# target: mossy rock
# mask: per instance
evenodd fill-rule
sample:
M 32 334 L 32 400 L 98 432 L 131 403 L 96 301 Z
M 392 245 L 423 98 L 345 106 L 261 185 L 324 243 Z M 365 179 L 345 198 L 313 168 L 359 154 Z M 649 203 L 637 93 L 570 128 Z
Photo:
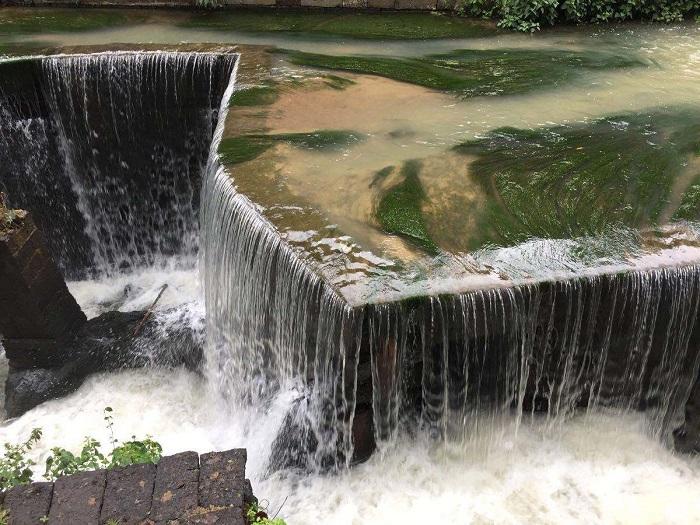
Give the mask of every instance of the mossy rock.
M 92 10 L 60 9 L 34 8 L 25 10 L 8 9 L 4 11 L 0 9 L 0 35 L 24 35 L 46 33 L 56 33 L 94 30 L 135 23 L 146 18 L 134 13 L 115 10 L 96 9 Z
M 332 37 L 337 36 L 365 39 L 389 39 L 414 40 L 444 38 L 471 38 L 491 36 L 499 33 L 494 24 L 454 16 L 424 13 L 365 13 L 361 12 L 341 13 L 334 11 L 279 10 L 259 9 L 246 9 L 233 11 L 200 13 L 181 23 L 181 27 L 211 29 L 221 31 L 233 31 L 253 33 L 262 33 L 277 32 L 315 35 Z
M 453 92 L 466 97 L 522 94 L 538 89 L 556 86 L 577 77 L 590 70 L 600 70 L 644 66 L 644 62 L 638 59 L 603 53 L 548 50 L 464 50 L 418 58 L 397 58 L 377 56 L 334 56 L 283 50 L 293 64 L 324 69 L 347 71 L 355 73 L 376 75 L 433 89 Z

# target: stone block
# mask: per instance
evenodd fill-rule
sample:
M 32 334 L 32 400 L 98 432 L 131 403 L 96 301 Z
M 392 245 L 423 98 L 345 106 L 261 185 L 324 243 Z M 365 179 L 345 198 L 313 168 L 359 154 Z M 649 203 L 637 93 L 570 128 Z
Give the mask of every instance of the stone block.
M 396 9 L 415 10 L 433 10 L 437 9 L 437 0 L 396 0 Z
M 276 0 L 224 0 L 225 5 L 238 6 L 273 6 L 276 4 Z
M 49 524 L 54 525 L 95 525 L 99 523 L 100 511 L 102 505 L 106 482 L 106 474 L 104 470 L 82 473 L 60 478 L 55 482 L 53 498 L 49 515 Z
M 200 458 L 199 503 L 201 507 L 217 506 L 235 506 L 242 507 L 244 499 L 245 487 L 245 466 L 247 458 L 246 449 L 233 449 L 228 451 L 203 454 Z
M 301 5 L 301 0 L 276 0 L 276 4 L 274 4 L 278 7 L 300 7 Z
M 52 499 L 53 483 L 41 482 L 43 483 L 33 483 L 29 485 L 23 485 L 14 487 L 6 492 L 4 500 L 4 508 L 9 512 L 10 518 L 7 525 L 39 525 L 49 514 Z
M 342 0 L 342 7 L 347 8 L 356 8 L 354 9 L 362 8 L 366 8 L 367 6 L 367 1 L 369 0 Z
M 162 458 L 156 468 L 155 482 L 150 517 L 155 523 L 162 523 L 179 518 L 189 512 L 194 510 L 198 505 L 198 491 L 200 470 L 199 465 L 199 458 L 196 452 L 185 452 Z
M 454 11 L 457 5 L 457 0 L 437 0 L 437 9 L 441 11 Z
M 333 8 L 342 7 L 343 3 L 342 0 L 301 0 L 301 7 L 312 7 Z
M 100 515 L 100 523 L 105 524 L 111 519 L 122 525 L 137 525 L 148 518 L 152 500 L 156 470 L 156 465 L 148 463 L 128 466 L 108 471 L 106 477 L 106 484 L 103 503 Z
M 395 9 L 396 0 L 367 0 L 367 7 L 371 8 L 380 9 Z

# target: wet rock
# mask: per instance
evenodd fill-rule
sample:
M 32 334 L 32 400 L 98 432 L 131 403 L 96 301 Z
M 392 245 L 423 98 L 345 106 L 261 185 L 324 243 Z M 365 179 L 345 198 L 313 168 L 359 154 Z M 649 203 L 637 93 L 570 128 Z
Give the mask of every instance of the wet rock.
M 118 468 L 107 472 L 105 494 L 100 516 L 100 523 L 104 524 L 112 520 L 122 525 L 138 525 L 147 518 L 151 507 L 151 501 L 153 493 L 156 470 L 156 464 L 145 463 Z
M 9 523 L 13 525 L 36 525 L 41 523 L 48 515 L 52 500 L 53 484 L 43 482 L 17 486 L 7 491 L 4 500 L 4 507 L 9 513 L 11 517 Z
M 198 370 L 202 356 L 202 334 L 197 333 L 187 324 L 183 323 L 165 330 L 152 318 L 141 326 L 145 312 L 108 312 L 87 322 L 70 341 L 63 343 L 61 352 L 71 357 L 63 366 L 34 368 L 16 368 L 10 362 L 10 370 L 6 383 L 6 410 L 9 417 L 16 417 L 47 400 L 63 396 L 77 389 L 90 374 L 106 371 L 147 366 L 185 366 L 191 370 Z
M 683 425 L 674 431 L 673 436 L 675 449 L 684 453 L 700 453 L 700 377 L 696 382 L 691 392 L 685 408 L 685 421 Z
M 178 518 L 198 507 L 199 467 L 199 455 L 195 452 L 184 452 L 175 455 L 162 458 L 157 466 L 150 518 L 156 523 L 165 523 Z

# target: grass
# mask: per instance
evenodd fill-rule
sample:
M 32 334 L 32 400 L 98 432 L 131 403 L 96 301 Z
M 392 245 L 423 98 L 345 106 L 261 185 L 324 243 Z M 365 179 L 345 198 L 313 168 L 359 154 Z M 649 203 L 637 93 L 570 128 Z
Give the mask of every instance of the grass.
M 403 178 L 402 182 L 388 189 L 381 197 L 376 210 L 376 216 L 381 226 L 386 232 L 398 235 L 405 238 L 431 255 L 437 254 L 439 250 L 428 233 L 422 210 L 422 205 L 426 198 L 425 192 L 419 178 L 421 163 L 415 160 L 406 162 L 403 166 L 400 174 Z M 386 177 L 389 172 L 387 167 L 376 174 L 380 179 Z
M 268 149 L 278 143 L 286 143 L 298 148 L 313 150 L 331 150 L 346 147 L 351 144 L 361 141 L 364 137 L 360 134 L 351 131 L 339 130 L 319 130 L 314 132 L 302 133 L 272 134 L 253 134 L 236 137 L 227 138 L 222 141 L 219 148 L 221 159 L 224 164 L 231 165 L 250 161 L 258 157 Z
M 579 52 L 548 50 L 461 50 L 446 54 L 428 56 L 420 58 L 399 58 L 368 56 L 334 56 L 292 51 L 283 51 L 293 64 L 324 69 L 346 71 L 355 73 L 376 75 L 433 89 L 458 93 L 465 97 L 519 94 L 546 87 L 554 87 L 563 82 L 571 80 L 587 71 L 642 66 L 641 60 L 596 52 Z
M 254 10 L 247 9 L 222 12 L 208 12 L 195 15 L 180 24 L 181 27 L 215 29 L 213 30 L 258 33 L 267 33 L 272 32 L 347 37 L 362 39 L 412 39 L 463 38 L 483 37 L 497 34 L 496 27 L 485 22 L 471 20 L 454 16 L 423 13 L 365 13 L 357 12 L 347 13 L 295 10 Z
M 474 240 L 474 248 L 489 243 L 512 245 L 532 237 L 547 238 L 567 238 L 599 234 L 618 224 L 635 228 L 658 224 L 670 206 L 674 181 L 686 173 L 688 159 L 698 154 L 700 142 L 700 114 L 679 112 L 614 117 L 572 126 L 559 126 L 535 130 L 504 128 L 489 133 L 486 137 L 457 146 L 455 150 L 476 158 L 469 170 L 488 198 L 486 207 L 480 215 L 478 231 L 481 237 Z M 700 172 L 681 196 L 681 204 L 671 219 L 700 220 Z

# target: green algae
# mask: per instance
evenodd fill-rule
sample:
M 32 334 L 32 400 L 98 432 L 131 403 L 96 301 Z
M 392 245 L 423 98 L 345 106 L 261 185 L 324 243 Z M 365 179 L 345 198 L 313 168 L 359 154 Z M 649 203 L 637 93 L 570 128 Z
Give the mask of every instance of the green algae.
M 314 132 L 300 133 L 272 134 L 251 134 L 223 139 L 219 147 L 219 152 L 223 163 L 229 165 L 238 164 L 254 160 L 276 144 L 285 143 L 298 148 L 310 150 L 327 150 L 341 149 L 364 139 L 363 135 L 355 132 L 343 130 L 319 130 Z
M 230 165 L 239 164 L 253 160 L 259 156 L 273 145 L 270 143 L 246 136 L 232 137 L 223 139 L 219 146 L 219 153 L 223 164 Z
M 181 27 L 256 33 L 278 32 L 327 36 L 338 36 L 362 39 L 390 39 L 413 40 L 445 38 L 471 38 L 495 35 L 498 31 L 493 24 L 454 16 L 424 13 L 370 13 L 356 12 L 344 13 L 325 11 L 250 9 L 221 12 L 211 12 L 198 14 L 181 23 Z
M 427 198 L 419 177 L 421 162 L 415 160 L 406 162 L 403 166 L 400 175 L 404 178 L 400 183 L 388 189 L 381 197 L 376 209 L 376 216 L 381 226 L 386 232 L 398 235 L 407 239 L 430 254 L 436 254 L 440 251 L 431 238 L 428 232 L 422 210 L 423 203 Z M 385 168 L 377 173 L 384 177 L 390 173 L 391 168 Z
M 33 8 L 28 10 L 20 10 L 14 9 L 0 10 L 0 35 L 10 35 L 14 36 L 45 33 L 55 33 L 83 31 L 101 29 L 138 22 L 145 17 L 129 12 L 114 10 L 95 9 L 87 10 L 64 9 Z
M 352 80 L 335 75 L 324 75 L 323 80 L 324 84 L 333 89 L 338 90 L 343 90 L 357 83 Z
M 247 107 L 269 105 L 274 103 L 278 97 L 278 91 L 275 85 L 263 85 L 248 87 L 234 92 L 229 101 L 229 106 L 236 107 Z
M 376 75 L 433 89 L 454 92 L 466 97 L 519 94 L 546 87 L 553 87 L 577 77 L 588 71 L 643 66 L 644 62 L 638 59 L 597 52 L 582 52 L 547 50 L 512 50 L 462 50 L 449 53 L 418 58 L 397 58 L 373 56 L 334 56 L 292 51 L 284 51 L 292 64 L 325 69 L 346 71 L 354 73 Z
M 659 224 L 665 220 L 673 200 L 674 182 L 688 173 L 688 159 L 695 157 L 700 139 L 700 114 L 664 113 L 651 115 L 630 115 L 603 119 L 581 124 L 532 130 L 501 128 L 484 137 L 455 147 L 455 151 L 477 158 L 470 165 L 471 175 L 487 197 L 487 202 L 479 214 L 474 236 L 469 242 L 470 250 L 489 244 L 511 245 L 533 238 L 569 238 L 600 234 L 620 225 L 636 228 Z M 682 190 L 681 203 L 673 218 L 699 219 L 700 191 L 697 184 Z

